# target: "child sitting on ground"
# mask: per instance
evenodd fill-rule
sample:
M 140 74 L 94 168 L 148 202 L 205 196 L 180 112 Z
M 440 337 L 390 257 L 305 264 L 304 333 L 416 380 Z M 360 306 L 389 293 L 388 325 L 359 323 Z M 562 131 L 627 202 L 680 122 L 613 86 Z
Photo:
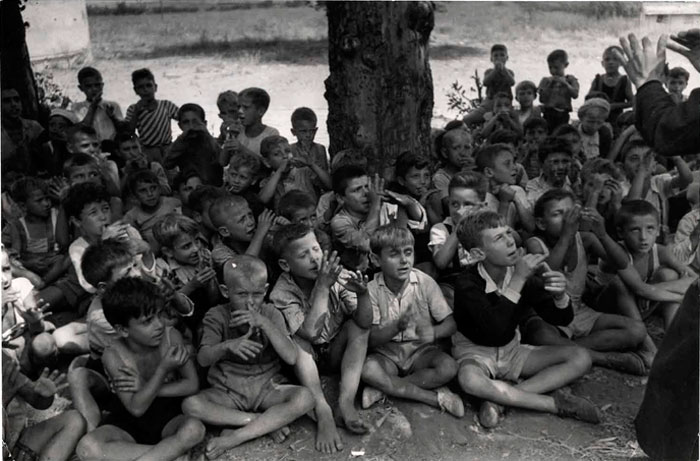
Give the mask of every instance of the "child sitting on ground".
M 544 254 L 550 268 L 565 273 L 567 287 L 566 291 L 571 300 L 574 316 L 571 324 L 556 327 L 537 317 L 530 318 L 522 332 L 527 343 L 539 345 L 579 345 L 588 349 L 594 364 L 638 375 L 646 374 L 645 364 L 640 356 L 632 352 L 619 352 L 637 349 L 645 336 L 645 328 L 642 322 L 618 315 L 606 314 L 593 310 L 584 303 L 582 299 L 586 287 L 589 255 L 605 260 L 612 260 L 613 250 L 620 254 L 622 249 L 607 234 L 602 218 L 592 222 L 588 217 L 597 212 L 589 208 L 582 209 L 575 203 L 573 193 L 560 189 L 553 189 L 542 195 L 535 204 L 534 212 L 538 231 L 525 243 L 529 254 Z M 595 234 L 588 232 L 579 232 L 579 221 L 589 221 Z M 623 252 L 621 256 L 623 268 L 629 264 Z
M 539 163 L 541 167 L 541 174 L 529 180 L 527 187 L 527 199 L 532 209 L 538 198 L 548 190 L 558 188 L 562 188 L 566 190 L 573 191 L 571 182 L 569 177 L 573 156 L 571 145 L 566 140 L 552 137 L 548 137 L 543 143 L 538 150 L 537 154 Z
M 293 367 L 297 360 L 297 347 L 289 335 L 282 314 L 273 305 L 263 302 L 268 287 L 266 266 L 262 261 L 252 256 L 240 255 L 227 261 L 224 266 L 223 275 L 229 297 L 229 303 L 211 308 L 204 317 L 202 339 L 197 358 L 202 367 L 209 368 L 208 381 L 212 387 L 186 399 L 183 403 L 183 412 L 208 424 L 218 426 L 242 426 L 235 429 L 225 428 L 219 436 L 207 441 L 206 454 L 209 459 L 216 459 L 226 451 L 258 437 L 278 431 L 284 438 L 283 428 L 313 409 L 314 402 L 310 391 L 302 386 L 285 384 L 286 380 L 281 373 L 281 361 Z
M 690 75 L 688 71 L 681 67 L 675 67 L 669 70 L 666 84 L 672 99 L 678 104 L 687 100 L 687 96 L 682 93 L 687 87 Z
M 541 171 L 540 165 L 538 159 L 538 152 L 539 148 L 547 137 L 548 129 L 547 121 L 540 117 L 532 117 L 523 124 L 524 137 L 516 156 L 518 162 L 524 166 L 528 178 L 534 178 L 540 175 Z
M 673 253 L 677 260 L 683 263 L 687 263 L 696 273 L 700 273 L 700 253 L 698 250 L 698 244 L 700 240 L 700 183 L 694 182 L 688 187 L 686 195 L 692 209 L 682 217 L 678 224 L 674 237 Z
M 430 232 L 430 241 L 428 245 L 432 253 L 434 263 L 438 272 L 437 281 L 450 307 L 454 306 L 454 279 L 464 268 L 474 264 L 469 254 L 459 243 L 456 232 L 458 224 L 466 216 L 486 206 L 488 202 L 488 180 L 482 174 L 475 172 L 463 172 L 455 175 L 450 182 L 448 199 L 449 215 L 443 222 L 433 225 Z
M 42 145 L 42 149 L 38 151 L 39 157 L 35 159 L 31 162 L 33 174 L 42 179 L 48 179 L 61 176 L 63 165 L 70 155 L 67 149 L 66 143 L 67 139 L 66 134 L 68 129 L 79 123 L 77 117 L 71 112 L 65 109 L 57 108 L 53 108 L 50 113 L 46 135 L 48 136 L 48 142 Z
M 534 101 L 537 96 L 537 88 L 533 81 L 525 80 L 518 83 L 515 88 L 515 98 L 519 104 L 519 108 L 515 112 L 520 126 L 523 127 L 526 121 L 535 117 L 542 117 L 542 112 L 540 106 L 534 106 Z
M 119 196 L 121 191 L 119 187 L 120 183 L 119 178 L 119 173 L 117 165 L 113 160 L 108 159 L 108 155 L 102 153 L 100 143 L 96 131 L 92 128 L 78 124 L 68 129 L 66 134 L 67 138 L 67 142 L 66 146 L 68 151 L 73 157 L 77 154 L 86 154 L 90 156 L 95 160 L 105 186 L 110 194 L 115 196 Z
M 486 121 L 481 129 L 478 133 L 481 138 L 488 138 L 494 132 L 500 130 L 507 130 L 522 134 L 522 129 L 517 114 L 513 111 L 512 102 L 512 97 L 509 93 L 499 92 L 493 96 L 493 110 L 483 115 Z
M 569 114 L 572 110 L 571 100 L 577 98 L 579 93 L 579 84 L 577 79 L 572 75 L 565 75 L 565 71 L 569 63 L 566 51 L 559 49 L 550 53 L 547 57 L 547 62 L 551 76 L 542 78 L 538 87 L 539 100 L 543 106 L 543 117 L 548 123 L 549 134 L 560 125 L 565 124 L 569 122 Z
M 176 118 L 178 111 L 178 106 L 168 100 L 156 100 L 157 85 L 154 76 L 150 70 L 145 68 L 136 70 L 132 74 L 132 80 L 134 91 L 140 98 L 137 103 L 130 105 L 127 109 L 125 121 L 129 125 L 130 131 L 138 133 L 144 152 L 150 161 L 162 163 L 165 156 L 166 150 L 172 141 L 171 120 Z
M 256 219 L 262 213 L 265 207 L 259 196 L 259 188 L 258 183 L 263 167 L 261 157 L 249 152 L 242 152 L 233 156 L 224 172 L 224 186 L 228 192 L 234 195 L 239 195 L 246 199 Z
M 623 197 L 621 182 L 623 177 L 621 172 L 611 161 L 601 158 L 597 158 L 586 162 L 580 174 L 582 190 L 581 202 L 584 207 L 595 208 L 604 220 L 607 233 L 617 241 L 617 230 L 615 226 L 615 217 L 621 206 Z
M 610 110 L 610 104 L 603 99 L 594 97 L 586 100 L 582 106 L 578 109 L 578 114 L 579 122 L 573 125 L 577 127 L 581 137 L 581 148 L 583 155 L 582 161 L 588 160 L 599 157 L 607 158 L 612 142 L 612 131 L 609 125 L 605 126 Z
M 517 180 L 517 166 L 512 148 L 506 144 L 492 144 L 479 149 L 476 156 L 477 170 L 483 174 L 489 182 L 490 202 L 486 205 L 506 218 L 506 222 L 513 227 L 519 222 L 525 230 L 531 231 L 534 229 L 534 220 L 528 205 L 526 193 L 520 186 L 515 185 Z
M 141 384 L 137 389 L 125 390 L 117 389 L 115 409 L 104 424 L 82 438 L 79 443 L 76 452 L 81 459 L 107 458 L 116 460 L 147 459 L 170 461 L 178 458 L 204 439 L 205 427 L 200 420 L 181 414 L 181 403 L 183 398 L 196 393 L 199 389 L 197 374 L 192 358 L 179 333 L 174 329 L 165 327 L 158 314 L 166 304 L 156 285 L 136 278 L 128 277 L 116 282 L 106 290 L 102 298 L 104 315 L 120 336 L 105 349 L 102 359 L 105 370 L 111 381 L 134 376 Z
M 465 125 L 469 126 L 483 122 L 485 113 L 493 109 L 494 96 L 500 92 L 504 92 L 508 94 L 512 97 L 512 92 L 511 88 L 515 83 L 513 71 L 505 67 L 508 60 L 508 54 L 507 47 L 502 44 L 495 44 L 491 47 L 490 54 L 490 60 L 493 64 L 493 68 L 487 69 L 484 73 L 484 77 L 483 84 L 486 88 L 486 96 L 479 107 L 465 116 L 463 120 Z
M 297 142 L 291 145 L 294 157 L 299 157 L 307 159 L 309 163 L 318 165 L 324 171 L 328 173 L 329 171 L 328 159 L 324 145 L 313 142 L 317 131 L 317 117 L 311 108 L 303 107 L 294 110 L 291 117 L 291 121 L 292 127 L 291 132 L 297 138 Z
M 270 300 L 284 315 L 290 335 L 293 335 L 299 350 L 295 372 L 301 383 L 308 388 L 313 396 L 318 427 L 315 449 L 327 453 L 333 453 L 342 449 L 342 441 L 336 429 L 336 424 L 344 426 L 353 433 L 366 434 L 370 428 L 360 417 L 354 405 L 367 348 L 367 341 L 372 318 L 372 312 L 366 284 L 368 279 L 359 272 L 353 273 L 346 272 L 341 275 L 342 267 L 336 253 L 329 254 L 322 251 L 312 229 L 301 224 L 291 224 L 281 227 L 275 234 L 273 247 L 279 258 L 279 266 L 284 271 L 277 281 L 270 295 Z M 319 369 L 331 372 L 340 371 L 340 392 L 335 421 L 320 384 Z
M 216 227 L 211 222 L 209 211 L 213 203 L 218 199 L 227 195 L 225 191 L 216 187 L 208 185 L 201 185 L 192 191 L 188 198 L 188 207 L 191 213 L 191 216 L 199 226 L 200 233 L 207 243 L 207 247 L 211 249 L 216 242 L 218 232 Z
M 261 144 L 264 139 L 271 136 L 279 136 L 278 130 L 264 124 L 262 119 L 270 104 L 270 96 L 265 90 L 253 87 L 247 88 L 240 92 L 238 96 L 240 118 L 243 129 L 238 136 L 238 140 L 241 145 L 253 153 L 259 155 L 261 154 Z
M 182 213 L 188 217 L 192 217 L 192 211 L 189 206 L 189 199 L 190 195 L 194 190 L 203 185 L 201 178 L 195 170 L 187 169 L 178 173 L 173 180 L 173 184 L 172 188 L 174 192 L 174 196 L 179 199 L 182 205 Z
M 123 222 L 134 226 L 155 252 L 158 247 L 158 243 L 153 236 L 153 226 L 164 216 L 171 213 L 181 214 L 181 204 L 179 200 L 173 197 L 162 196 L 162 190 L 157 176 L 151 170 L 139 170 L 131 175 L 128 182 L 128 189 L 138 202 L 135 206 L 124 215 Z
M 497 213 L 490 211 L 481 211 L 464 218 L 457 228 L 460 242 L 478 262 L 457 279 L 455 289 L 455 319 L 458 331 L 453 337 L 452 354 L 459 364 L 458 381 L 464 391 L 484 400 L 479 411 L 479 421 L 485 427 L 497 426 L 504 405 L 537 410 L 597 423 L 600 419 L 596 407 L 588 400 L 563 392 L 560 388 L 584 375 L 591 367 L 591 358 L 585 349 L 575 346 L 527 346 L 521 344 L 518 324 L 531 315 L 533 309 L 550 323 L 561 325 L 570 324 L 573 315 L 563 274 L 540 267 L 545 259 L 544 255 L 523 255 L 516 246 L 511 230 Z M 541 277 L 533 277 L 538 270 L 543 270 Z M 505 381 L 517 382 L 523 378 L 518 384 L 510 384 Z
M 331 241 L 329 236 L 317 226 L 318 220 L 316 213 L 316 204 L 308 194 L 298 190 L 291 190 L 282 197 L 278 205 L 277 214 L 288 221 L 293 224 L 301 224 L 313 229 L 319 243 L 324 251 L 331 251 Z
M 85 94 L 86 100 L 81 102 L 75 102 L 71 108 L 83 125 L 91 127 L 95 129 L 98 139 L 105 145 L 104 141 L 109 141 L 114 140 L 119 126 L 122 122 L 123 118 L 120 106 L 116 102 L 103 99 L 103 93 L 104 85 L 101 73 L 96 69 L 92 67 L 83 67 L 78 73 L 77 77 L 79 83 L 78 88 Z
M 633 101 L 634 97 L 631 84 L 629 78 L 625 75 L 620 74 L 619 69 L 621 64 L 615 53 L 616 49 L 621 55 L 622 51 L 619 46 L 612 46 L 605 49 L 601 63 L 605 70 L 605 74 L 596 74 L 589 91 L 589 94 L 595 91 L 601 92 L 608 96 L 610 106 L 610 110 L 607 120 L 610 124 L 614 126 L 619 115 L 623 113 L 624 109 L 633 107 Z
M 139 170 L 147 169 L 153 172 L 157 176 L 162 195 L 170 195 L 172 191 L 165 171 L 160 163 L 149 160 L 143 152 L 137 135 L 122 131 L 117 133 L 115 140 L 117 151 L 124 163 L 121 173 L 121 181 L 120 186 L 122 191 L 128 192 L 127 184 L 129 179 L 129 176 Z
M 381 270 L 367 286 L 373 312 L 372 325 L 369 341 L 370 353 L 365 361 L 362 371 L 362 379 L 368 386 L 363 390 L 362 404 L 365 409 L 380 399 L 383 394 L 417 401 L 444 410 L 459 418 L 464 417 L 464 408 L 461 398 L 444 386 L 456 376 L 457 368 L 454 359 L 440 349 L 436 342 L 449 337 L 456 331 L 454 319 L 437 283 L 429 276 L 413 268 L 414 256 L 414 237 L 408 229 L 387 224 L 375 230 L 371 238 L 371 257 Z
M 120 193 L 114 194 L 114 186 L 111 193 L 109 187 L 105 186 L 110 182 L 106 180 L 97 160 L 93 157 L 86 154 L 78 153 L 72 155 L 65 163 L 63 167 L 63 173 L 65 180 L 58 183 L 50 187 L 49 191 L 53 198 L 60 200 L 64 199 L 70 187 L 87 182 L 104 187 L 109 194 L 109 201 L 111 213 L 111 222 L 121 218 L 123 214 L 123 203 L 120 197 Z
M 163 166 L 168 170 L 178 169 L 181 171 L 187 169 L 194 169 L 202 179 L 204 183 L 220 187 L 222 183 L 223 163 L 221 149 L 216 139 L 208 132 L 205 112 L 202 107 L 196 104 L 189 103 L 181 106 L 176 115 L 178 125 L 183 132 L 172 144 L 168 149 L 163 160 Z
M 268 177 L 261 180 L 259 198 L 265 204 L 272 202 L 276 204 L 284 193 L 293 189 L 299 189 L 310 195 L 316 200 L 323 189 L 331 189 L 331 179 L 327 171 L 314 161 L 311 157 L 307 157 L 304 151 L 297 150 L 294 156 L 287 140 L 280 136 L 269 136 L 261 142 L 260 153 L 272 170 L 272 174 Z

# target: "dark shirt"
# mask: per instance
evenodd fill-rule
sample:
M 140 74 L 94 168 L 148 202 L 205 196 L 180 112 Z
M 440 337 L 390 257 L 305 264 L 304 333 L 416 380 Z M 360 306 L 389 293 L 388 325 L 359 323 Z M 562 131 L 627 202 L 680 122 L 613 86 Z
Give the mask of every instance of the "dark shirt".
M 554 325 L 568 325 L 573 319 L 573 310 L 570 303 L 564 310 L 557 308 L 552 297 L 544 288 L 541 279 L 532 276 L 522 289 L 519 302 L 515 304 L 510 299 L 495 292 L 485 293 L 486 282 L 478 272 L 478 265 L 469 268 L 456 278 L 455 287 L 454 316 L 459 332 L 476 344 L 491 347 L 501 347 L 507 345 L 513 338 L 520 322 L 533 315 L 533 310 L 545 320 Z
M 219 163 L 219 158 L 220 148 L 215 138 L 205 131 L 190 131 L 180 135 L 171 145 L 165 157 L 163 166 L 168 170 L 179 166 L 181 171 L 189 168 L 196 171 L 204 184 L 217 186 L 221 186 L 223 181 L 223 168 Z

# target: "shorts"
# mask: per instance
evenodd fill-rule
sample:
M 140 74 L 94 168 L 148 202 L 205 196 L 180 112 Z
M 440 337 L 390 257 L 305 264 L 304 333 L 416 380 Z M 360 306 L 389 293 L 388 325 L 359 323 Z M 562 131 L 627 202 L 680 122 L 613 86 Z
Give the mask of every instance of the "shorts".
M 113 397 L 111 406 L 112 410 L 103 423 L 103 425 L 113 425 L 123 430 L 133 437 L 137 444 L 154 445 L 159 443 L 163 439 L 162 432 L 166 425 L 176 417 L 182 414 L 181 407 L 182 397 L 156 397 L 153 401 L 150 406 L 142 416 L 137 417 L 128 412 L 116 395 L 112 394 Z
M 21 442 L 17 441 L 12 451 L 12 456 L 7 458 L 17 461 L 39 461 L 39 455 Z
M 67 304 L 72 308 L 77 308 L 80 301 L 86 297 L 87 293 L 79 283 L 77 277 L 73 271 L 71 271 L 66 275 L 55 282 L 51 285 L 59 289 L 65 298 Z
M 400 342 L 396 342 L 392 341 L 374 350 L 371 354 L 376 354 L 386 358 L 396 365 L 399 371 L 399 376 L 404 376 L 409 374 L 413 371 L 416 361 L 425 355 L 439 350 L 438 346 L 432 343 L 416 345 L 416 341 Z
M 481 346 L 474 343 L 459 332 L 455 333 L 452 338 L 453 343 L 452 354 L 460 366 L 469 362 L 475 363 L 487 373 L 491 379 L 503 379 L 514 382 L 518 380 L 531 351 L 537 349 L 537 346 L 524 345 L 520 343 L 520 334 L 516 330 L 516 335 L 507 345 L 500 347 Z
M 565 326 L 556 326 L 567 338 L 571 339 L 583 337 L 590 334 L 597 320 L 603 313 L 596 311 L 582 303 L 575 309 L 574 318 L 571 323 Z
M 281 385 L 287 383 L 286 378 L 280 374 L 278 367 L 274 367 L 263 373 L 256 375 L 237 375 L 229 374 L 225 376 L 223 380 L 212 382 L 212 388 L 203 390 L 202 393 L 210 397 L 217 403 L 240 411 L 257 412 L 260 410 L 260 406 L 267 396 Z

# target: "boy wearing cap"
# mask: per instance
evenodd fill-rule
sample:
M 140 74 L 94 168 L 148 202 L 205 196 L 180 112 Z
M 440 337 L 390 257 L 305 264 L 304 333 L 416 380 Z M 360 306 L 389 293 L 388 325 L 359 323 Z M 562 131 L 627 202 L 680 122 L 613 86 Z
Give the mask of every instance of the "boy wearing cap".
M 580 133 L 582 153 L 585 158 L 580 160 L 585 161 L 601 156 L 606 157 L 609 151 L 612 141 L 612 129 L 606 122 L 610 112 L 610 103 L 602 98 L 594 97 L 586 100 L 578 110 L 579 123 L 575 125 Z

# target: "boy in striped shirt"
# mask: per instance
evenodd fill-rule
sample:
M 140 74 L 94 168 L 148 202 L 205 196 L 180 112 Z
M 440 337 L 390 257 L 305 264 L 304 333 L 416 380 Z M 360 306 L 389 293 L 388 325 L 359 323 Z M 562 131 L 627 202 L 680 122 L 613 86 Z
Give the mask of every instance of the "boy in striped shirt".
M 162 162 L 166 149 L 172 142 L 171 120 L 176 118 L 179 107 L 169 100 L 156 100 L 157 85 L 150 69 L 140 69 L 132 72 L 132 79 L 134 90 L 141 99 L 128 107 L 125 119 L 132 131 L 137 131 L 144 151 L 150 161 Z

